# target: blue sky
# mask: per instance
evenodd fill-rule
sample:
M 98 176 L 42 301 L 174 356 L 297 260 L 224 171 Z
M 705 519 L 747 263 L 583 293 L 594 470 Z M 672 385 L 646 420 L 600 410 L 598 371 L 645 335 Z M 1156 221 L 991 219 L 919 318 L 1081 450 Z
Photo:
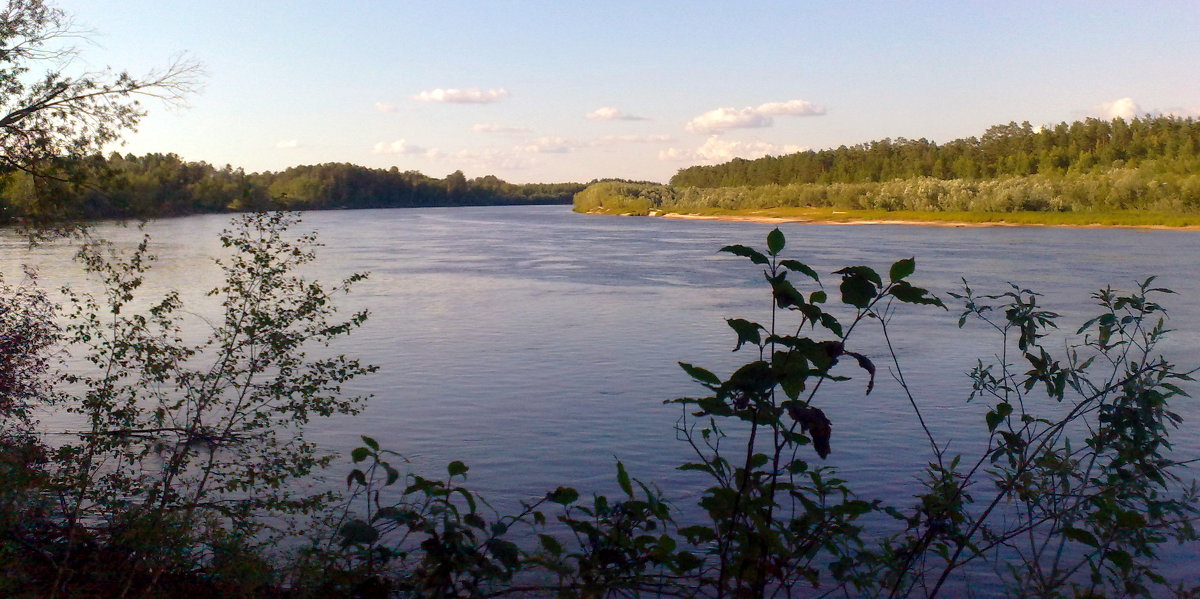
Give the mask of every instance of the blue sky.
M 259 171 L 327 161 L 417 170 L 439 177 L 460 168 L 470 177 L 494 174 L 514 182 L 584 181 L 602 177 L 661 180 L 685 166 L 900 137 L 946 140 L 982 133 L 989 125 L 1018 121 L 1045 124 L 1082 118 L 1151 113 L 1200 116 L 1200 3 L 1180 2 L 908 2 L 550 1 L 294 1 L 62 0 L 56 3 L 90 33 L 77 68 L 113 67 L 139 72 L 162 66 L 180 52 L 204 65 L 204 88 L 181 109 L 148 104 L 150 114 L 118 150 L 125 152 L 175 152 L 184 158 Z

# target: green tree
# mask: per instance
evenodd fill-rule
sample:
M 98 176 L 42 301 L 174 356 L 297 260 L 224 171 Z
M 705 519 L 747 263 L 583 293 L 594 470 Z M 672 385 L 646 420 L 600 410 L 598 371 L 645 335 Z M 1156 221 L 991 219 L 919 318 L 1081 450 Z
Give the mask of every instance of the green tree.
M 136 76 L 125 71 L 77 72 L 71 68 L 79 50 L 68 43 L 79 35 L 67 14 L 41 0 L 9 0 L 0 12 L 0 169 L 7 171 L 24 171 L 40 177 L 70 178 L 53 163 L 61 157 L 81 157 L 93 154 L 135 126 L 145 114 L 140 100 L 152 98 L 172 103 L 179 102 L 196 87 L 200 73 L 199 65 L 183 59 L 175 59 L 159 70 Z M 31 199 L 40 212 L 51 216 L 61 212 L 51 198 L 40 197 L 35 193 Z

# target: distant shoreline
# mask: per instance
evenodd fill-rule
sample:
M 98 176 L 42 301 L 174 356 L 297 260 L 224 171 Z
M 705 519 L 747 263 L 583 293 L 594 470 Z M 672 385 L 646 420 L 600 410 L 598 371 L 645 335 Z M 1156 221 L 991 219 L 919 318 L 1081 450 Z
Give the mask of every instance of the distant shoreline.
M 603 214 L 619 216 L 643 216 L 687 220 L 721 221 L 728 222 L 750 222 L 764 224 L 775 224 L 786 223 L 816 225 L 895 225 L 961 228 L 1004 227 L 1100 228 L 1140 229 L 1159 230 L 1200 231 L 1200 225 L 1133 224 L 1018 222 L 999 220 L 983 220 L 977 221 L 907 218 L 895 218 L 857 217 L 846 212 L 846 216 L 832 218 L 817 216 L 757 214 L 706 214 L 663 212 L 653 212 L 644 215 L 598 211 L 592 211 L 587 214 Z

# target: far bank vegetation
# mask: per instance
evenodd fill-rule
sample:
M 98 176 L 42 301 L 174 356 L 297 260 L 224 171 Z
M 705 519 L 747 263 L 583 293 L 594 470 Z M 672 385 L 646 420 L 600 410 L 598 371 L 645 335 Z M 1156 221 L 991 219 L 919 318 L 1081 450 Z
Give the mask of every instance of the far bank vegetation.
M 667 186 L 610 182 L 596 184 L 575 195 L 575 211 L 639 214 L 662 212 L 706 214 L 805 207 L 845 211 L 1004 213 L 1107 213 L 1133 211 L 1156 213 L 1159 218 L 1200 214 L 1200 124 L 1194 119 L 1164 118 L 1104 121 L 1090 120 L 1035 130 L 1027 123 L 993 127 L 983 135 L 939 145 L 926 140 L 885 140 L 851 147 L 750 160 L 739 159 L 720 165 L 682 169 Z

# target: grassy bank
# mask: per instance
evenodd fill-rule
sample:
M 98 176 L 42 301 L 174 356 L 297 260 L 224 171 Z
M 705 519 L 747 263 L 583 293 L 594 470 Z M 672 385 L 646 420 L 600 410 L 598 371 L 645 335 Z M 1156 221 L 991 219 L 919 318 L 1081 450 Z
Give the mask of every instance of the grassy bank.
M 828 223 L 900 222 L 975 225 L 1004 225 L 1175 227 L 1200 227 L 1200 212 L 1192 186 L 1168 186 L 1136 174 L 1114 172 L 1104 176 L 1081 178 L 1022 177 L 978 181 L 900 180 L 883 183 L 707 188 L 609 182 L 594 184 L 574 196 L 574 208 L 577 212 L 634 215 L 672 215 L 746 220 L 783 220 Z
M 780 207 L 771 209 L 749 209 L 745 210 L 711 209 L 697 212 L 681 213 L 653 211 L 642 215 L 690 218 L 710 218 L 718 220 L 745 220 L 771 222 L 783 221 L 808 222 L 815 224 L 843 224 L 900 223 L 947 225 L 1085 226 L 1165 227 L 1172 228 L 1200 228 L 1200 215 L 1136 211 L 1082 212 L 1045 212 L 1031 211 L 1009 212 L 943 212 L 856 210 L 837 210 L 832 208 Z M 613 210 L 592 212 L 612 214 L 632 214 Z

